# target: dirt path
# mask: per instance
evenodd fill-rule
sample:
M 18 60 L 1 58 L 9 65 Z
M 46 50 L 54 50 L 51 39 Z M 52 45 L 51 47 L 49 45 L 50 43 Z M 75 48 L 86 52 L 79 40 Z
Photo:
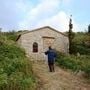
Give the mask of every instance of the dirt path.
M 90 85 L 85 82 L 81 78 L 76 76 L 70 72 L 68 71 L 64 71 L 66 70 L 61 69 L 57 66 L 55 66 L 55 72 L 50 72 L 48 71 L 48 67 L 46 63 L 44 62 L 37 61 L 39 62 L 34 62 L 33 65 L 33 70 L 35 74 L 39 79 L 39 85 L 37 90 L 90 90 Z

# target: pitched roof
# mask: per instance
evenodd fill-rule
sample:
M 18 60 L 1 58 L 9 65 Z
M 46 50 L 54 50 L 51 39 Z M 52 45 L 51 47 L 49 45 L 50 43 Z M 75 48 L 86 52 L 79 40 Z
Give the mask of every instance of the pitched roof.
M 67 37 L 68 36 L 63 33 L 49 26 L 45 26 L 43 27 L 42 27 L 35 29 L 25 32 L 20 35 L 19 36 L 16 41 L 18 41 L 18 40 L 21 36 L 21 35 L 25 34 L 36 31 L 46 28 L 48 28 L 61 34 Z

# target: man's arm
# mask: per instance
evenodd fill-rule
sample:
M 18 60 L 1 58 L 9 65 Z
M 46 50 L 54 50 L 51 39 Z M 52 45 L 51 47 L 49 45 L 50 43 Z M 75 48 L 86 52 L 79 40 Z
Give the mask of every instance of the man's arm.
M 46 56 L 48 53 L 48 51 L 46 51 L 45 54 Z

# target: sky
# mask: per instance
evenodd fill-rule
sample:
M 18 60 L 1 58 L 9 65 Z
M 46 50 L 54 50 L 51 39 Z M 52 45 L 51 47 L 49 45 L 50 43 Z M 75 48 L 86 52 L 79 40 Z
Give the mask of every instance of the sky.
M 90 7 L 90 0 L 0 0 L 0 28 L 2 28 L 2 31 L 6 31 L 17 30 L 15 31 L 22 30 L 30 30 L 38 28 L 45 26 L 49 26 L 56 29 L 57 30 L 61 32 L 63 32 L 68 31 L 69 27 L 69 23 L 70 15 L 72 15 L 73 30 L 74 32 L 83 31 L 87 30 L 87 28 L 90 23 L 90 11 L 89 13 Z

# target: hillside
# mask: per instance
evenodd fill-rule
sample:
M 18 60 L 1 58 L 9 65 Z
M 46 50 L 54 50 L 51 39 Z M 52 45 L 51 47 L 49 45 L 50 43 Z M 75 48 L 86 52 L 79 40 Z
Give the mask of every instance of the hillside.
M 90 54 L 89 52 L 90 48 L 86 45 L 85 44 L 83 45 L 82 41 L 86 40 L 84 33 L 83 35 L 78 33 L 75 38 L 74 41 L 74 54 L 72 55 L 64 55 L 60 53 L 57 53 L 57 59 L 55 67 L 55 72 L 50 72 L 49 73 L 47 64 L 48 65 L 46 61 L 32 62 L 31 63 L 30 58 L 27 58 L 25 54 L 25 51 L 17 45 L 15 41 L 19 33 L 13 32 L 10 32 L 6 33 L 0 33 L 0 90 L 89 90 L 90 88 Z M 79 54 L 81 55 L 77 55 L 77 52 L 81 53 Z M 80 34 L 80 38 L 79 36 Z M 83 75 L 84 73 L 84 77 Z M 37 77 L 37 81 L 36 79 Z M 38 86 L 37 84 L 38 82 Z
M 14 32 L 13 34 L 9 33 L 4 34 L 0 33 L 0 90 L 33 90 L 35 89 L 35 85 L 36 81 L 34 76 L 32 72 L 32 66 L 29 59 L 25 56 L 25 51 L 22 49 L 14 42 L 16 37 L 16 35 Z

